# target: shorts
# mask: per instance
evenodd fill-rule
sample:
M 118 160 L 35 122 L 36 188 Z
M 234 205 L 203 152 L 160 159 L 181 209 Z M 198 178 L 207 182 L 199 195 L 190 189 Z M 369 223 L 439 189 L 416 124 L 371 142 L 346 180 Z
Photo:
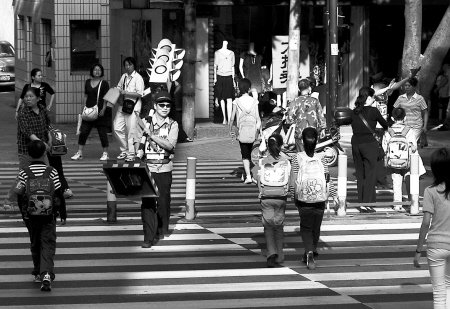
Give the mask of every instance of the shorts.
M 217 80 L 215 85 L 214 86 L 214 96 L 219 100 L 234 99 L 235 95 L 234 96 L 235 93 L 232 76 L 225 76 L 217 75 Z
M 243 143 L 239 142 L 241 153 L 242 159 L 244 160 L 246 159 L 251 161 L 251 154 L 253 146 L 253 143 Z

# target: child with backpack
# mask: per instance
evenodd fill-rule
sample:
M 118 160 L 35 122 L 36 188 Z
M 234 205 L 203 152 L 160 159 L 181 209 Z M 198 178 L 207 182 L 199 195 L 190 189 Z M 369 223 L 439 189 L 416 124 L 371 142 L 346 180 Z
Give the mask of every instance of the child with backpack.
M 393 109 L 392 116 L 394 123 L 385 133 L 382 144 L 385 152 L 385 164 L 392 176 L 393 188 L 394 193 L 393 202 L 402 202 L 402 188 L 404 178 L 406 179 L 407 185 L 407 189 L 409 192 L 409 174 L 411 159 L 411 154 L 417 152 L 417 144 L 414 131 L 408 126 L 404 124 L 406 112 L 402 107 Z M 426 172 L 421 159 L 419 158 L 419 174 L 421 175 Z M 405 209 L 400 205 L 394 205 L 394 210 L 400 212 L 405 212 Z
M 251 155 L 252 147 L 260 128 L 261 124 L 258 108 L 258 100 L 249 95 L 249 91 L 251 87 L 251 81 L 245 78 L 240 81 L 238 85 L 241 95 L 241 96 L 233 101 L 233 106 L 229 124 L 230 135 L 234 138 L 235 134 L 233 130 L 233 126 L 235 115 L 237 120 L 238 137 L 244 169 L 244 183 L 249 184 L 253 183 L 255 181 L 252 176 L 250 169 Z
M 291 171 L 290 158 L 280 151 L 283 144 L 283 137 L 279 134 L 274 134 L 267 140 L 268 152 L 268 156 L 259 160 L 259 165 L 255 167 L 258 180 L 259 193 L 262 215 L 262 221 L 267 248 L 267 267 L 272 268 L 277 266 L 284 261 L 283 247 L 284 239 L 283 225 L 285 217 L 285 211 L 287 198 L 289 194 L 290 175 Z
M 29 233 L 31 244 L 30 248 L 34 267 L 32 274 L 34 282 L 41 282 L 41 291 L 51 291 L 51 282 L 55 279 L 54 270 L 54 258 L 56 247 L 56 218 L 59 212 L 62 220 L 66 220 L 66 215 L 65 202 L 58 173 L 54 168 L 45 164 L 44 162 L 46 154 L 46 144 L 40 140 L 33 140 L 27 145 L 28 153 L 32 160 L 30 166 L 20 170 L 18 177 L 19 181 L 14 190 L 18 198 L 18 203 L 21 210 L 23 220 Z
M 316 129 L 311 127 L 306 127 L 302 132 L 302 138 L 304 151 L 298 153 L 292 157 L 291 166 L 291 188 L 300 217 L 300 232 L 305 250 L 302 260 L 306 264 L 308 269 L 313 270 L 316 266 L 315 257 L 318 257 L 317 247 L 320 236 L 320 230 L 325 207 L 328 197 L 327 184 L 330 178 L 324 155 L 315 153 L 315 149 L 318 139 L 318 133 Z

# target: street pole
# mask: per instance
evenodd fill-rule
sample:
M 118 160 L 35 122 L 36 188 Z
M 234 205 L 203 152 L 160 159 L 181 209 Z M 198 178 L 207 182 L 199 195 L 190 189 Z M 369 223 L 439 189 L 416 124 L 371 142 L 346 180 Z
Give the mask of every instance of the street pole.
M 329 54 L 329 62 L 328 60 L 329 68 L 327 69 L 328 85 L 328 91 L 327 112 L 326 117 L 328 125 L 332 123 L 334 118 L 333 116 L 335 108 L 338 103 L 338 59 L 339 55 L 338 40 L 338 33 L 337 16 L 338 12 L 337 7 L 337 0 L 328 0 L 328 9 L 329 23 L 328 27 L 329 31 L 328 35 L 329 47 L 328 46 Z
M 299 65 L 300 57 L 300 24 L 301 4 L 301 0 L 290 0 L 289 27 L 289 34 L 288 57 L 288 73 L 287 80 L 286 101 L 291 102 L 298 96 Z

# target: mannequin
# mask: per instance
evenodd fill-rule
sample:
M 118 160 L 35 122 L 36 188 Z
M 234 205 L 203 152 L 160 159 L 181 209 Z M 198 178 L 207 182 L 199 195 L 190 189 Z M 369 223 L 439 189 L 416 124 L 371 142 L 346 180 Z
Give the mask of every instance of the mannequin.
M 262 71 L 261 66 L 262 56 L 257 54 L 255 51 L 254 44 L 253 42 L 250 42 L 248 51 L 241 54 L 240 58 L 239 69 L 241 76 L 250 80 L 252 89 L 251 90 L 252 95 L 254 98 L 258 98 L 258 93 L 262 93 Z
M 234 70 L 235 60 L 234 52 L 228 49 L 228 42 L 224 40 L 221 48 L 216 51 L 214 57 L 214 72 L 215 102 L 216 106 L 219 106 L 219 101 L 222 110 L 223 118 L 223 124 L 227 124 L 231 116 L 232 108 L 232 102 L 234 98 L 235 72 Z

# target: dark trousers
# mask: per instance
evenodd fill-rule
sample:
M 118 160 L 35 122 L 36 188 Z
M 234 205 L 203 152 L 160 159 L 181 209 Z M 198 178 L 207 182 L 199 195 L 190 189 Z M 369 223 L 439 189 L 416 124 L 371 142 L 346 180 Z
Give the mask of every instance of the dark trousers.
M 170 207 L 171 197 L 172 172 L 156 173 L 152 172 L 151 175 L 155 182 L 159 192 L 159 198 L 142 198 L 141 212 L 141 216 L 143 224 L 144 238 L 144 242 L 151 242 L 157 234 L 167 234 L 169 231 Z
M 30 248 L 34 267 L 32 273 L 34 275 L 42 275 L 48 272 L 53 280 L 55 276 L 54 273 L 54 257 L 56 249 L 56 222 L 54 218 L 48 220 L 39 218 L 37 219 L 32 218 L 24 220 L 29 233 L 31 244 Z
M 384 158 L 380 159 L 382 160 L 377 161 L 377 165 L 376 170 L 377 171 L 376 182 L 377 185 L 388 185 L 389 180 L 388 182 L 387 175 L 388 173 L 386 168 L 384 164 Z M 376 134 L 380 137 L 380 142 L 383 140 L 385 131 L 382 129 L 376 128 L 378 129 L 375 129 Z
M 379 147 L 377 142 L 371 142 L 373 143 L 357 144 L 352 144 L 352 151 L 355 167 L 357 182 L 358 198 L 358 202 L 376 202 L 376 193 L 375 188 L 377 176 L 378 156 L 378 147 Z
M 48 153 L 47 156 L 49 161 L 49 165 L 56 169 L 58 173 L 59 179 L 61 184 L 61 188 L 63 192 L 67 189 L 69 188 L 66 178 L 65 178 L 63 169 L 62 160 L 61 156 L 50 156 Z
M 96 127 L 98 132 L 102 147 L 105 148 L 109 147 L 109 143 L 107 134 L 109 130 L 107 123 L 103 121 L 101 123 L 100 120 L 101 119 L 94 121 L 82 121 L 80 128 L 80 134 L 78 140 L 78 144 L 81 145 L 85 145 L 88 137 L 93 127 Z
M 324 213 L 324 208 L 313 207 L 303 206 L 299 206 L 299 202 L 296 202 L 300 217 L 300 232 L 306 253 L 311 251 L 316 252 L 320 236 L 320 230 L 323 217 Z

